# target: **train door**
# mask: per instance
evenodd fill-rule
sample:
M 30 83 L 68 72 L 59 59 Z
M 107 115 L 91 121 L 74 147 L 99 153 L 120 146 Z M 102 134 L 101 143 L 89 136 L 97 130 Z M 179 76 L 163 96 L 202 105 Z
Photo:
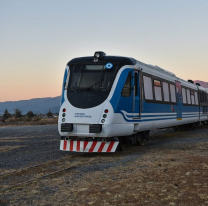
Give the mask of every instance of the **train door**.
M 176 81 L 175 84 L 176 82 L 176 90 L 177 104 L 177 118 L 178 120 L 182 120 L 182 95 L 181 82 Z
M 139 94 L 140 96 L 139 92 L 140 94 L 139 85 L 139 72 L 137 71 L 132 71 L 132 77 L 133 81 L 132 82 L 132 86 L 131 84 L 133 91 L 133 100 L 132 111 L 132 115 L 134 119 L 140 118 L 140 101 Z

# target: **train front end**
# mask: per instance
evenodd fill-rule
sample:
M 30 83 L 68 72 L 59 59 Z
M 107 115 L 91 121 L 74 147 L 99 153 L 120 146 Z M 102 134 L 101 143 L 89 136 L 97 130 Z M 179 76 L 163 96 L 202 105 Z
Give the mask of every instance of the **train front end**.
M 67 65 L 65 70 L 60 110 L 58 124 L 58 129 L 61 136 L 60 149 L 64 151 L 87 152 L 115 152 L 116 149 L 119 143 L 118 136 L 129 133 L 128 128 L 125 128 L 123 124 L 118 124 L 114 110 L 110 101 L 113 95 L 116 85 L 115 79 L 118 72 L 121 67 L 127 64 L 133 64 L 130 60 L 117 57 L 106 56 L 104 52 L 95 52 L 94 56 L 77 58 L 71 60 Z

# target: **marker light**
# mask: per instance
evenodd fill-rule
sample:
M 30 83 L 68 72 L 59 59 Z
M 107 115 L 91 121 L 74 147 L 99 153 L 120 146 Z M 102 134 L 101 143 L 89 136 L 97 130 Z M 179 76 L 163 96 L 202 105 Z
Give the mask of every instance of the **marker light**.
M 104 123 L 105 121 L 105 119 L 102 119 L 101 122 Z
M 95 53 L 95 57 L 99 58 L 100 56 L 100 54 L 99 53 Z
M 104 52 L 100 51 L 96 51 L 94 54 L 94 61 L 96 58 L 97 61 L 103 58 L 106 54 Z
M 66 109 L 64 107 L 63 112 L 66 112 Z
M 108 116 L 105 114 L 104 113 L 103 118 L 106 118 Z
M 108 109 L 105 109 L 104 112 L 107 113 L 108 113 Z
M 64 119 L 63 117 L 62 122 L 65 122 L 65 118 Z
M 67 115 L 64 113 L 63 112 L 62 117 L 65 117 Z

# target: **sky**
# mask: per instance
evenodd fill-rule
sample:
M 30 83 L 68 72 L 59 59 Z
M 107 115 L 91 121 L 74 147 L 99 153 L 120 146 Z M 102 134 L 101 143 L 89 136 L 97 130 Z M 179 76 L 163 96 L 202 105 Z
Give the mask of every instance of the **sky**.
M 108 55 L 114 55 L 132 57 L 142 62 L 159 66 L 174 73 L 179 77 L 185 80 L 189 79 L 196 80 L 208 81 L 208 0 L 113 0 L 107 0 L 103 1 L 91 0 L 0 0 L 0 102 L 24 100 L 33 98 L 54 97 L 61 95 L 63 77 L 65 68 L 68 61 L 73 58 L 77 57 L 94 55 L 94 51 L 103 51 Z

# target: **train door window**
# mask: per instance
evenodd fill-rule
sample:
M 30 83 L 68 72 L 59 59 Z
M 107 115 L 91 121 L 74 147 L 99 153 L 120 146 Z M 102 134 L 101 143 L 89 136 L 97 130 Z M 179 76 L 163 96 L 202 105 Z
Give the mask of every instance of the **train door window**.
M 202 102 L 202 91 L 199 91 L 199 102 Z
M 191 102 L 194 106 L 195 104 L 195 102 L 194 93 L 195 92 L 191 91 Z
M 166 102 L 170 102 L 169 88 L 169 87 L 168 83 L 164 82 L 162 82 L 163 86 L 163 91 L 164 101 Z
M 172 103 L 176 102 L 176 97 L 175 90 L 175 86 L 171 84 L 170 83 L 170 88 L 171 98 L 171 102 L 174 102 Z
M 149 100 L 153 100 L 153 96 L 152 85 L 152 79 L 150 77 L 144 76 L 143 77 L 144 89 L 145 99 Z
M 157 80 L 154 80 L 154 85 L 155 99 L 157 101 L 162 101 L 162 95 L 161 82 Z
M 205 92 L 203 92 L 203 102 L 207 101 L 205 99 Z
M 208 93 L 207 95 L 207 105 L 208 103 Z
M 128 76 L 125 83 L 123 88 L 121 94 L 123 97 L 130 97 L 131 95 L 131 72 L 129 72 Z
M 182 94 L 183 100 L 183 104 L 186 104 L 187 102 L 186 96 L 186 92 L 185 88 L 182 88 Z
M 134 74 L 134 80 L 135 92 L 135 96 L 139 95 L 138 94 L 138 75 L 136 71 Z
M 198 104 L 198 96 L 196 91 L 194 92 L 195 96 L 195 100 L 197 106 Z
M 188 104 L 192 104 L 191 103 L 190 90 L 189 89 L 185 90 L 187 91 L 187 100 Z

